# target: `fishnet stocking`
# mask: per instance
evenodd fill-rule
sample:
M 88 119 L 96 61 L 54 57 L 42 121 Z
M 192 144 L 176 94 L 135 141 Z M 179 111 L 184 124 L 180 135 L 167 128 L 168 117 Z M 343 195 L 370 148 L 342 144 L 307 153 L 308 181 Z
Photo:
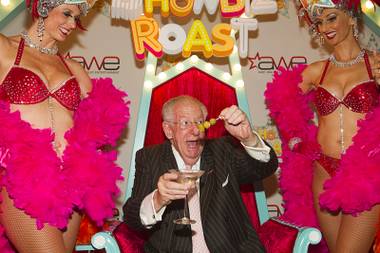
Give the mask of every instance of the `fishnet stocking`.
M 359 215 L 355 217 L 350 215 L 338 214 L 330 213 L 320 209 L 318 202 L 318 198 L 323 189 L 323 183 L 330 177 L 320 164 L 316 163 L 314 170 L 313 186 L 314 202 L 318 218 L 322 233 L 329 247 L 330 253 L 367 253 L 372 245 L 376 232 L 376 226 L 379 221 L 380 205 L 375 206 L 369 211 L 363 212 Z
M 0 222 L 4 226 L 7 236 L 19 253 L 71 253 L 74 247 L 77 234 L 79 229 L 80 217 L 78 214 L 74 214 L 69 223 L 68 228 L 65 232 L 63 232 L 56 228 L 46 224 L 42 230 L 37 230 L 35 220 L 31 218 L 22 211 L 13 206 L 13 202 L 9 197 L 6 190 L 2 189 L 1 193 L 3 200 L 1 204 Z
M 332 252 L 337 253 L 355 253 L 368 252 L 371 247 L 375 237 L 376 231 L 376 226 L 379 221 L 380 206 L 376 205 L 369 211 L 363 212 L 356 217 L 349 215 L 342 215 L 342 220 L 341 225 L 339 230 L 339 234 L 335 251 Z
M 314 207 L 316 211 L 317 216 L 321 231 L 326 242 L 330 250 L 335 248 L 338 235 L 339 231 L 339 227 L 341 222 L 341 214 L 333 214 L 320 209 L 319 204 L 319 196 L 323 191 L 323 184 L 330 176 L 326 171 L 319 163 L 315 163 L 313 179 L 313 193 Z

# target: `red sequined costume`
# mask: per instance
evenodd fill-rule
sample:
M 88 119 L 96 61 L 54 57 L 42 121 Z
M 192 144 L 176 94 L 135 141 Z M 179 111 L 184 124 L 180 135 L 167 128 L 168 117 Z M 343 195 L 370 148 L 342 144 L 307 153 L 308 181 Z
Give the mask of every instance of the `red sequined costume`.
M 93 90 L 81 101 L 78 82 L 72 77 L 58 85 L 54 90 L 48 90 L 42 78 L 31 71 L 19 65 L 25 43 L 21 40 L 15 63 L 10 70 L 0 87 L 0 139 L 1 187 L 5 187 L 16 208 L 22 210 L 36 221 L 37 228 L 40 229 L 47 223 L 60 229 L 65 228 L 74 209 L 83 211 L 98 225 L 102 224 L 104 220 L 113 216 L 114 201 L 119 192 L 116 182 L 122 179 L 120 167 L 115 164 L 117 153 L 108 147 L 115 147 L 117 142 L 129 119 L 129 112 L 128 103 L 124 101 L 127 93 L 117 90 L 113 85 L 111 79 L 93 79 Z M 53 146 L 54 134 L 51 129 L 35 129 L 27 122 L 22 119 L 19 111 L 11 112 L 9 104 L 34 104 L 40 102 L 52 96 L 68 109 L 74 111 L 74 125 L 65 134 L 67 145 L 61 157 L 57 156 Z M 0 253 L 12 252 L 4 235 L 4 228 L 0 225 Z
M 59 55 L 64 65 L 70 74 L 70 78 L 60 83 L 50 91 L 42 78 L 27 68 L 20 66 L 25 44 L 24 38 L 21 38 L 14 64 L 9 71 L 3 81 L 0 87 L 0 99 L 8 102 L 12 104 L 36 104 L 45 100 L 50 96 L 54 98 L 65 107 L 69 110 L 73 111 L 77 109 L 81 99 L 81 93 L 79 85 L 77 81 L 66 64 L 61 55 Z
M 328 115 L 337 110 L 340 105 L 343 105 L 353 112 L 360 113 L 368 113 L 379 104 L 379 90 L 378 86 L 374 80 L 369 61 L 368 56 L 365 52 L 364 58 L 369 78 L 367 81 L 356 84 L 343 99 L 339 98 L 323 86 L 324 77 L 331 61 L 327 60 L 318 86 L 315 92 L 315 98 L 314 103 L 319 115 L 324 116 Z M 334 158 L 321 153 L 318 163 L 333 177 L 340 165 L 340 159 Z
M 270 115 L 274 120 L 279 130 L 282 142 L 282 157 L 280 181 L 280 187 L 283 198 L 285 211 L 282 218 L 286 220 L 302 226 L 311 226 L 318 227 L 318 224 L 313 204 L 312 189 L 312 173 L 313 163 L 320 158 L 320 148 L 317 142 L 317 128 L 313 122 L 314 114 L 310 106 L 315 101 L 321 113 L 333 110 L 324 108 L 315 97 L 315 92 L 304 95 L 298 86 L 302 81 L 302 72 L 306 66 L 299 66 L 291 70 L 281 68 L 275 73 L 273 81 L 268 84 L 265 95 Z M 364 120 L 358 121 L 358 131 L 353 138 L 353 143 L 341 157 L 340 163 L 335 175 L 324 183 L 324 190 L 319 199 L 321 207 L 333 211 L 341 211 L 345 213 L 355 215 L 371 208 L 375 205 L 380 203 L 380 171 L 379 167 L 380 161 L 380 131 L 376 130 L 380 124 L 380 107 L 371 107 L 378 103 L 379 96 L 373 93 L 373 79 L 354 88 L 348 95 L 354 97 L 343 99 L 346 106 L 359 105 L 360 98 L 357 94 L 362 94 L 370 98 L 368 106 L 374 109 L 367 113 Z M 327 248 L 318 248 L 316 252 L 327 252 Z M 331 98 L 329 93 L 326 98 L 333 100 L 333 103 L 342 102 Z M 362 108 L 367 111 L 366 104 Z

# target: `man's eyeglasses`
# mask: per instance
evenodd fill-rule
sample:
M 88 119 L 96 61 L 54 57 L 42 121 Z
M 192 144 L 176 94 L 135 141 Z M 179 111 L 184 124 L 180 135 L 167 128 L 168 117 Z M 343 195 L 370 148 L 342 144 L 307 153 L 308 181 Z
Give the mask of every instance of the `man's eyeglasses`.
M 180 129 L 187 129 L 193 126 L 194 124 L 197 127 L 202 124 L 203 124 L 204 120 L 193 121 L 185 120 L 180 120 L 178 121 L 167 121 L 167 122 L 175 124 L 178 124 Z

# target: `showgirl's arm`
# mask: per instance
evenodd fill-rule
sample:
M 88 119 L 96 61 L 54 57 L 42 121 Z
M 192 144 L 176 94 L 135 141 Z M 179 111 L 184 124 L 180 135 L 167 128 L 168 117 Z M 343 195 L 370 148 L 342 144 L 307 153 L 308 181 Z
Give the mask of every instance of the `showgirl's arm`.
M 0 45 L 2 49 L 8 48 L 10 45 L 10 43 L 9 38 L 4 35 L 0 33 Z M 6 50 L 0 50 L 0 55 L 4 55 L 5 51 Z
M 11 64 L 12 64 L 10 52 L 12 51 L 11 48 L 11 40 L 7 37 L 4 35 L 0 33 L 0 49 L 1 47 L 0 54 L 0 83 L 1 83 L 8 71 Z M 14 56 L 13 60 L 15 58 L 15 54 Z
M 380 53 L 376 51 L 372 51 L 374 52 L 370 52 L 369 55 L 371 67 L 372 72 L 373 76 L 379 86 L 380 84 Z
M 87 97 L 88 93 L 92 90 L 92 84 L 91 80 L 89 76 L 82 66 L 77 62 L 73 60 L 69 59 L 66 59 L 67 62 L 70 69 L 76 78 L 79 84 L 80 84 L 81 94 L 82 98 Z
M 305 94 L 312 90 L 315 87 L 319 85 L 318 83 L 323 70 L 323 62 L 319 61 L 311 64 L 306 67 L 302 74 L 303 81 L 301 82 L 299 86 L 303 92 Z

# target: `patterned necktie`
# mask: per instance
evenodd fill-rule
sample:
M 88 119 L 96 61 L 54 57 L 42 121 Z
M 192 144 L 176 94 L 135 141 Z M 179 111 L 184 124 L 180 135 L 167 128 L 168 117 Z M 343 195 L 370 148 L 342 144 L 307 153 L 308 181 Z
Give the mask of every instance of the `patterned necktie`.
M 192 233 L 193 231 L 192 239 L 193 253 L 209 253 L 209 251 L 205 241 L 203 232 L 201 216 L 200 211 L 200 201 L 198 193 L 199 185 L 199 181 L 198 179 L 197 186 L 197 187 L 192 190 L 189 194 L 188 205 L 190 217 L 191 219 L 196 221 L 196 223 L 191 225 Z

